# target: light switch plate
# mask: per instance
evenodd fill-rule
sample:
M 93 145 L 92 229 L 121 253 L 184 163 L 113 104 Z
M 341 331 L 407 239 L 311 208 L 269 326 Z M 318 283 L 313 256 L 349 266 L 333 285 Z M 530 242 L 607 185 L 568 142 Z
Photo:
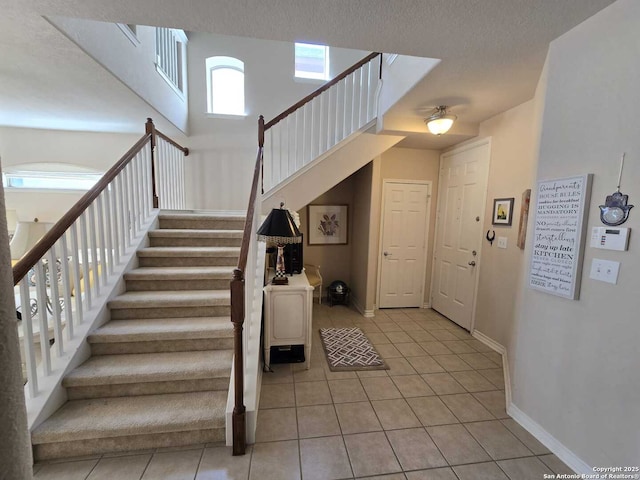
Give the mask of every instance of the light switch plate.
M 507 237 L 498 237 L 497 240 L 497 244 L 498 248 L 501 248 L 506 249 L 507 247 Z
M 619 273 L 620 262 L 606 260 L 594 258 L 591 267 L 590 278 L 601 281 L 613 284 L 617 284 L 618 273 Z

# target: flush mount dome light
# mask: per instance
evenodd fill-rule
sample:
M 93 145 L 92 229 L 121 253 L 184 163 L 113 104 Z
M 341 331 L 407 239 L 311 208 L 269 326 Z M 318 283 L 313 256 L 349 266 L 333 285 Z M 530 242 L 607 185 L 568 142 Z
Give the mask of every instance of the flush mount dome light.
M 450 129 L 457 117 L 457 116 L 446 113 L 447 106 L 438 106 L 432 114 L 424 120 L 427 127 L 432 134 L 440 136 L 445 133 Z

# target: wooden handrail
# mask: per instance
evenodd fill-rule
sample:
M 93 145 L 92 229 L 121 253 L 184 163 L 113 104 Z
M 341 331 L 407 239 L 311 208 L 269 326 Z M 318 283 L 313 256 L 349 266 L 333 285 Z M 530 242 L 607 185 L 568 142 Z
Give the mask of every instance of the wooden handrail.
M 280 114 L 265 124 L 264 130 L 267 130 L 315 98 L 364 65 L 376 57 L 383 55 L 378 52 L 373 52 L 331 80 L 327 82 L 310 94 L 284 111 Z
M 238 265 L 238 269 L 244 272 L 246 266 L 250 242 L 251 240 L 251 231 L 255 214 L 255 206 L 258 190 L 259 177 L 262 167 L 263 150 L 262 146 L 259 146 L 253 176 L 249 201 L 243 234 L 243 238 L 241 246 Z M 259 131 L 263 131 L 264 125 L 264 119 L 261 115 L 259 118 Z
M 243 340 L 243 328 L 245 317 L 245 271 L 247 263 L 253 223 L 256 213 L 255 208 L 258 192 L 258 188 L 263 158 L 264 128 L 264 118 L 259 116 L 259 135 L 258 140 L 259 144 L 252 182 L 251 191 L 244 227 L 242 241 L 237 268 L 233 271 L 233 278 L 230 283 L 231 301 L 231 320 L 234 330 L 234 408 L 232 416 L 232 431 L 233 435 L 232 450 L 233 455 L 244 455 L 246 451 L 246 409 L 244 405 L 244 363 Z
M 156 135 L 162 138 L 182 151 L 187 156 L 189 149 L 181 146 L 161 132 L 155 129 L 151 118 L 148 118 L 145 127 L 145 134 L 111 167 L 93 187 L 74 204 L 71 208 L 13 267 L 14 287 L 55 244 L 92 203 L 144 147 L 149 141 L 151 145 L 151 166 L 154 208 L 158 208 L 155 180 L 155 163 L 153 159 Z
M 189 148 L 185 147 L 182 146 L 166 135 L 161 132 L 157 130 L 156 131 L 157 136 L 161 138 L 175 147 L 183 152 L 185 156 L 189 156 Z
M 19 282 L 38 261 L 47 253 L 72 225 L 111 182 L 129 163 L 142 149 L 151 138 L 151 134 L 145 134 L 127 151 L 121 159 L 117 161 L 89 191 L 75 204 L 71 208 L 34 246 L 31 250 L 20 259 L 13 268 L 14 285 L 17 285 Z

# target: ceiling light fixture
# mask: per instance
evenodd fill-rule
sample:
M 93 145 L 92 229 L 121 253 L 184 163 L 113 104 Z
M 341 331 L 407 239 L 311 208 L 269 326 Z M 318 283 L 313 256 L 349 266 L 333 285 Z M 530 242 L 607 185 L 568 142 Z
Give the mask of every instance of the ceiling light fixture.
M 450 129 L 457 117 L 456 115 L 447 114 L 447 106 L 438 106 L 432 114 L 424 120 L 427 127 L 432 134 L 439 136 L 446 133 Z

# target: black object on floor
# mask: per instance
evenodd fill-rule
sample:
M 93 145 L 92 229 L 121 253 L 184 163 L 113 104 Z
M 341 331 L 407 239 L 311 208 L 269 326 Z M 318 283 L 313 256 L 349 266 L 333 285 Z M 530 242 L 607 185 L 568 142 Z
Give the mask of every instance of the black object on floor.
M 290 346 L 275 346 L 271 347 L 270 364 L 290 363 L 301 363 L 305 362 L 304 345 L 292 345 Z

